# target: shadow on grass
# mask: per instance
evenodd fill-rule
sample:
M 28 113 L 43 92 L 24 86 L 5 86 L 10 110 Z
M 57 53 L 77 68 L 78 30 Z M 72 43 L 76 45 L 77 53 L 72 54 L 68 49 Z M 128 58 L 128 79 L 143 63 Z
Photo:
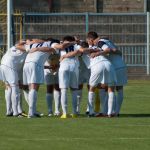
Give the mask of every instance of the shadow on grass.
M 118 116 L 114 118 L 141 118 L 142 116 L 143 118 L 150 118 L 150 114 L 121 114 Z M 88 117 L 87 115 L 84 114 L 81 114 L 79 115 L 79 118 L 85 118 Z M 102 117 L 102 116 L 97 118 L 105 118 L 105 117 Z M 94 118 L 96 118 L 95 116 Z M 106 118 L 107 118 L 107 117 Z
M 119 117 L 150 117 L 150 114 L 120 114 Z

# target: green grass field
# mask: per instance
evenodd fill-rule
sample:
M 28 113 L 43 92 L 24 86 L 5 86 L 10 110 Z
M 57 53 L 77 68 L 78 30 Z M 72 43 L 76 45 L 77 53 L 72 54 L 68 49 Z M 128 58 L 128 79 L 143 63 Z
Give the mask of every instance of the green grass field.
M 149 150 L 150 148 L 150 81 L 129 81 L 128 85 L 125 88 L 125 97 L 120 118 L 88 118 L 84 116 L 74 119 L 69 118 L 65 120 L 58 118 L 51 118 L 45 117 L 37 119 L 17 118 L 11 118 L 5 117 L 5 112 L 4 89 L 1 85 L 0 90 L 0 150 L 109 150 Z M 45 88 L 43 85 L 40 89 L 38 103 L 38 110 L 46 114 L 47 112 L 45 98 Z M 82 107 L 82 113 L 84 113 L 87 99 L 87 93 L 84 88 L 84 93 Z M 27 111 L 27 107 L 24 103 L 25 107 L 25 111 Z M 69 103 L 69 112 L 71 106 Z

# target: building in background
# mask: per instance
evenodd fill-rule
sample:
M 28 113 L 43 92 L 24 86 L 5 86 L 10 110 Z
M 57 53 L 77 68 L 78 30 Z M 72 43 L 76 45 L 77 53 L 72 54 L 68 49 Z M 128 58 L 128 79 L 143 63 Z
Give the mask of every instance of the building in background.
M 21 12 L 62 12 L 70 12 L 68 13 L 74 12 L 72 13 L 79 12 L 77 13 L 86 12 L 104 13 L 106 12 L 110 13 L 115 12 L 142 12 L 149 11 L 150 9 L 150 0 L 31 0 L 24 0 L 26 1 L 20 0 L 14 0 L 14 9 L 19 10 L 21 10 Z

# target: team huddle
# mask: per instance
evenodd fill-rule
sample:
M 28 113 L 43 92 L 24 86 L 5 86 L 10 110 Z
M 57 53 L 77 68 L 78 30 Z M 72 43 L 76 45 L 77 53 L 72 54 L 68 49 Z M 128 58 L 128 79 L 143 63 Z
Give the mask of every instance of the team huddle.
M 30 39 L 22 40 L 6 51 L 5 55 L 2 58 L 0 68 L 0 78 L 5 84 L 6 116 L 13 116 L 20 117 L 24 116 L 21 100 L 21 91 L 23 91 L 25 99 L 28 105 L 28 113 L 27 118 L 32 118 L 39 117 L 43 115 L 36 111 L 37 98 L 38 100 L 37 94 L 40 85 L 45 83 L 47 88 L 46 96 L 46 100 L 48 108 L 48 116 L 59 116 L 64 119 L 69 117 L 68 112 L 68 90 L 70 87 L 72 98 L 72 112 L 71 117 L 76 118 L 80 113 L 80 108 L 82 97 L 83 84 L 87 84 L 88 95 L 87 108 L 85 108 L 86 114 L 90 117 L 110 117 L 119 116 L 120 111 L 123 100 L 123 86 L 126 85 L 127 81 L 126 65 L 122 59 L 121 53 L 113 42 L 106 38 L 99 37 L 96 32 L 91 31 L 87 34 L 86 41 L 81 41 L 78 37 L 68 36 L 63 37 L 62 41 L 50 38 L 48 39 Z M 100 99 L 100 108 L 99 112 L 95 112 L 94 103 L 96 91 L 98 92 Z M 53 112 L 53 98 L 55 105 Z

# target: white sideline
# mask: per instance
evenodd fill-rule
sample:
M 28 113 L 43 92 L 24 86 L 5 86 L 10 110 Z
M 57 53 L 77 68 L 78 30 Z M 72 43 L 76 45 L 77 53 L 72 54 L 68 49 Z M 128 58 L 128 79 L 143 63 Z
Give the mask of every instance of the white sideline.
M 17 141 L 15 140 L 19 141 L 17 140 L 22 141 L 63 141 L 67 142 L 68 140 L 68 142 L 73 141 L 83 140 L 84 141 L 89 141 L 93 140 L 93 139 L 87 138 L 65 138 L 51 137 L 50 139 L 46 138 L 40 138 L 26 139 L 27 138 L 23 139 L 24 138 L 18 139 L 9 138 L 6 140 L 13 141 Z M 134 137 L 129 138 L 131 137 L 119 137 L 117 138 L 108 138 L 110 139 L 106 138 L 94 138 L 94 141 L 95 140 L 100 141 L 101 140 L 105 140 L 103 141 L 108 140 L 150 140 L 150 138 L 146 138 Z

